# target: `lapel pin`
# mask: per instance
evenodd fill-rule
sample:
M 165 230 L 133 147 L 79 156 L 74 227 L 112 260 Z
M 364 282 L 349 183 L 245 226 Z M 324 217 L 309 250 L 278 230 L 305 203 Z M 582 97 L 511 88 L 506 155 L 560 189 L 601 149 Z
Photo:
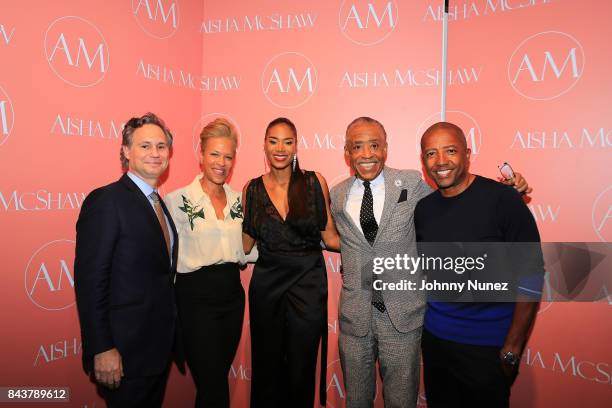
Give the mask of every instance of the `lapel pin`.
M 402 180 L 400 179 L 396 179 L 394 183 L 396 187 L 400 187 L 402 184 Z

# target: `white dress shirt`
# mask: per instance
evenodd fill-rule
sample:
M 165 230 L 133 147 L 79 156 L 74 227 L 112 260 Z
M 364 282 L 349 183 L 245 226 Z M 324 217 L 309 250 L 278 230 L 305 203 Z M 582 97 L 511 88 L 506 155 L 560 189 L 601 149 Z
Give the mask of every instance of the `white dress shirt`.
M 365 188 L 362 180 L 355 176 L 355 180 L 350 189 L 346 203 L 345 209 L 359 230 L 363 233 L 360 221 L 360 212 Z M 373 180 L 369 182 L 373 197 L 373 206 L 374 216 L 378 224 L 380 224 L 384 205 L 385 195 L 384 170 Z
M 177 267 L 177 272 L 182 273 L 194 272 L 204 266 L 232 262 L 243 264 L 255 257 L 257 253 L 254 247 L 247 260 L 243 250 L 242 239 L 242 230 L 243 212 L 241 208 L 241 193 L 232 190 L 230 186 L 224 183 L 223 187 L 227 198 L 227 203 L 223 211 L 223 220 L 217 219 L 214 207 L 209 197 L 203 190 L 200 183 L 201 174 L 195 177 L 191 184 L 168 194 L 164 199 L 177 229 L 179 237 L 179 249 Z M 202 211 L 204 218 L 192 215 Z M 193 227 L 189 221 L 189 213 L 191 212 Z M 187 209 L 185 205 L 185 199 L 191 209 Z

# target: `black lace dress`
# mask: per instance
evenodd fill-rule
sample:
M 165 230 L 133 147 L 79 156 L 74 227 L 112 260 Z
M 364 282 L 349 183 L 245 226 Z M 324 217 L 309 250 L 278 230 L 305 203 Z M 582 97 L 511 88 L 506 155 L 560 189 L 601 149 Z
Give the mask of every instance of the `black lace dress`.
M 325 402 L 325 384 L 327 341 L 327 277 L 321 246 L 321 231 L 325 229 L 327 218 L 323 194 L 315 172 L 305 172 L 307 187 L 306 192 L 307 218 L 298 220 L 283 220 L 270 199 L 261 177 L 252 180 L 247 188 L 243 231 L 256 240 L 259 253 L 249 288 L 249 305 L 252 354 L 251 407 L 312 407 L 314 400 L 317 355 L 319 343 L 322 339 L 320 397 Z

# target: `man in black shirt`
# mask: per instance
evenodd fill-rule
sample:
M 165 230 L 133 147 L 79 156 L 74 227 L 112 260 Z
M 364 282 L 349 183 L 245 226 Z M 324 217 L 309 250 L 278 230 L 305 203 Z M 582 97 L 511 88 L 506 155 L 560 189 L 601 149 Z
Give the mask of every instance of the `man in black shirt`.
M 521 302 L 523 296 L 537 292 L 542 288 L 537 285 L 524 288 L 519 286 L 519 301 L 515 303 L 451 303 L 430 301 L 426 312 L 422 345 L 426 394 L 429 407 L 467 406 L 505 407 L 509 405 L 510 388 L 516 376 L 521 355 L 538 308 L 537 300 Z M 421 200 L 415 210 L 415 225 L 417 242 L 539 242 L 540 238 L 534 218 L 515 189 L 469 172 L 470 154 L 463 131 L 453 123 L 439 122 L 428 128 L 421 139 L 422 159 L 427 172 L 439 189 Z

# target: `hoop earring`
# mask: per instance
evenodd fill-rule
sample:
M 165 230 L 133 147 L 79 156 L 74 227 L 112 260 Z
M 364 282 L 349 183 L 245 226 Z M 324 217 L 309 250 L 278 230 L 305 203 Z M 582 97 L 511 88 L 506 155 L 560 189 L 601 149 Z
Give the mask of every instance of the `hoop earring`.
M 295 154 L 294 153 L 292 164 L 292 169 L 294 173 L 296 169 L 297 158 L 297 155 Z

